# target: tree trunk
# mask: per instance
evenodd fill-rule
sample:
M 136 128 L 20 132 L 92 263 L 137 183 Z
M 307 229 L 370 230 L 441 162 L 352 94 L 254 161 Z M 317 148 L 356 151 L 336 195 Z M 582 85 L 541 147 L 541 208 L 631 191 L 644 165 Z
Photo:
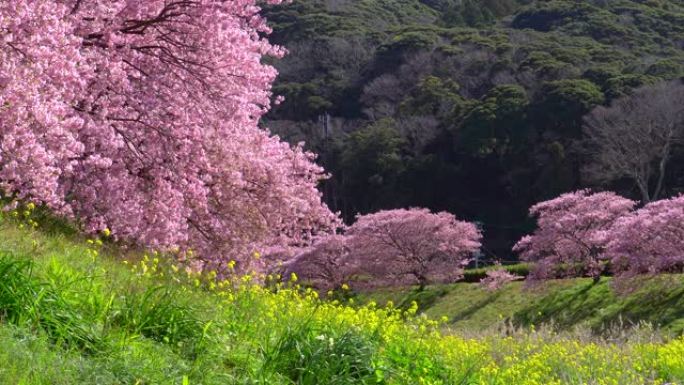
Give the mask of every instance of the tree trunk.
M 420 276 L 417 276 L 419 284 L 419 286 L 418 291 L 421 292 L 425 289 L 428 283 L 428 281 L 426 277 L 422 275 L 418 275 Z
M 665 177 L 667 163 L 670 157 L 669 144 L 668 144 L 661 159 L 659 163 L 659 171 L 658 180 L 652 198 L 653 200 L 657 200 L 662 190 Z
M 419 284 L 418 291 L 420 292 L 424 291 L 427 285 L 426 282 L 422 281 Z
M 650 203 L 651 199 L 648 189 L 648 181 L 644 182 L 638 179 L 637 180 L 637 185 L 639 189 L 642 196 L 642 203 L 645 204 Z

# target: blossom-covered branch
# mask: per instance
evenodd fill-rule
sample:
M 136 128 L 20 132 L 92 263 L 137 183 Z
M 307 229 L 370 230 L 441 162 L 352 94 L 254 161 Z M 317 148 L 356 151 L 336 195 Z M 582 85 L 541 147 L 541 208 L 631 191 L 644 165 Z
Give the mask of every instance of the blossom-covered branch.
M 322 202 L 315 185 L 326 175 L 313 161 L 314 155 L 298 147 L 293 148 L 258 127 L 258 122 L 270 105 L 275 69 L 261 62 L 264 55 L 279 56 L 283 52 L 262 37 L 270 31 L 253 0 L 166 0 L 132 1 L 59 0 L 41 1 L 20 0 L 0 3 L 0 184 L 5 194 L 45 204 L 63 214 L 73 216 L 90 232 L 110 228 L 118 238 L 151 247 L 193 249 L 204 265 L 217 265 L 222 259 L 250 254 L 253 249 L 277 244 L 306 243 L 315 234 L 336 227 L 337 219 Z

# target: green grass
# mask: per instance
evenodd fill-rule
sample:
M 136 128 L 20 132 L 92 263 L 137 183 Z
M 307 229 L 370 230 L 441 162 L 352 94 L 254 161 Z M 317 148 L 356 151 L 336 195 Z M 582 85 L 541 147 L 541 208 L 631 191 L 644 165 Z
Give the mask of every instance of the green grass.
M 633 283 L 636 289 L 631 292 L 616 291 L 612 286 L 612 278 L 605 277 L 595 285 L 591 279 L 575 279 L 551 281 L 536 287 L 526 287 L 525 282 L 512 282 L 499 291 L 490 292 L 476 284 L 460 283 L 428 287 L 422 294 L 413 288 L 385 289 L 359 295 L 360 302 L 364 303 L 372 300 L 382 305 L 390 301 L 401 306 L 415 300 L 419 305 L 419 311 L 434 319 L 446 317 L 452 328 L 463 330 L 484 330 L 496 326 L 506 319 L 517 326 L 526 327 L 533 325 L 554 324 L 557 328 L 565 330 L 575 327 L 588 327 L 597 332 L 611 330 L 620 325 L 627 327 L 646 322 L 658 327 L 665 333 L 679 335 L 684 332 L 684 275 L 670 275 L 647 278 Z
M 74 236 L 54 231 L 44 233 L 25 230 L 6 222 L 0 225 L 0 345 L 0 383 L 15 384 L 93 383 L 104 384 L 208 384 L 254 383 L 259 384 L 315 384 L 329 376 L 329 383 L 355 383 L 355 379 L 376 376 L 368 356 L 374 352 L 371 340 L 353 330 L 340 327 L 326 331 L 318 325 L 303 318 L 265 326 L 264 319 L 254 320 L 265 303 L 247 291 L 229 307 L 224 299 L 201 288 L 191 288 L 194 278 L 135 273 L 116 254 L 114 247 L 109 252 Z M 162 271 L 162 266 L 149 261 L 151 269 Z M 329 348 L 328 338 L 334 338 L 337 343 Z M 140 260 L 141 255 L 131 254 L 127 258 Z M 329 336 L 323 341 L 317 337 L 324 332 Z
M 173 262 L 136 252 L 123 252 L 111 243 L 87 242 L 73 231 L 63 232 L 63 223 L 48 223 L 48 228 L 36 231 L 18 227 L 16 222 L 0 219 L 0 384 L 129 384 L 133 385 L 162 384 L 265 384 L 272 385 L 431 384 L 533 385 L 602 383 L 616 385 L 659 384 L 684 380 L 684 339 L 661 341 L 658 335 L 634 331 L 617 344 L 590 336 L 558 334 L 543 328 L 537 331 L 510 328 L 502 335 L 490 332 L 480 334 L 478 321 L 496 322 L 499 313 L 536 317 L 532 322 L 542 322 L 556 313 L 570 312 L 583 319 L 588 316 L 566 304 L 579 304 L 577 297 L 589 292 L 592 299 L 608 289 L 603 283 L 584 291 L 582 282 L 559 283 L 547 294 L 533 294 L 545 313 L 523 313 L 533 296 L 514 283 L 499 294 L 489 294 L 470 284 L 434 288 L 405 297 L 404 311 L 371 306 L 355 307 L 319 300 L 314 292 L 286 286 L 273 291 L 250 283 L 248 277 L 223 283 L 173 269 Z M 450 313 L 452 325 L 460 325 L 476 338 L 442 333 L 442 324 L 415 315 L 414 300 L 426 306 L 428 314 Z M 677 289 L 666 284 L 650 294 L 653 308 L 676 304 Z M 679 316 L 674 305 L 660 317 L 674 320 Z M 377 292 L 376 298 L 397 296 L 396 292 Z M 625 303 L 606 297 L 605 303 Z
M 474 268 L 465 270 L 463 276 L 458 282 L 477 283 L 486 277 L 486 273 L 491 270 L 499 269 L 501 268 L 495 265 L 491 266 L 479 268 Z M 517 263 L 512 265 L 504 265 L 501 269 L 505 270 L 512 274 L 522 277 L 527 277 L 529 274 L 529 268 L 528 264 L 524 263 Z

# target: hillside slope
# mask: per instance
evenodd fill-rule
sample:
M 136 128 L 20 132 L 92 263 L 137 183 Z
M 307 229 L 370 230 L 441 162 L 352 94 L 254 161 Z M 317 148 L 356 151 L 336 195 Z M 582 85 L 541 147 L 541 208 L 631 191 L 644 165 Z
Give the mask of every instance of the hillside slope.
M 593 108 L 630 95 L 633 89 L 684 76 L 684 1 L 590 0 L 386 0 L 380 1 L 300 0 L 266 9 L 265 13 L 274 29 L 272 40 L 290 50 L 288 56 L 274 63 L 280 72 L 274 91 L 286 99 L 269 114 L 264 124 L 293 143 L 304 139 L 333 176 L 323 187 L 326 202 L 349 222 L 356 214 L 397 207 L 418 206 L 450 211 L 460 217 L 484 224 L 486 249 L 500 259 L 510 258 L 510 246 L 530 228 L 526 210 L 534 203 L 580 187 L 609 188 L 629 197 L 638 197 L 630 180 L 592 180 L 583 173 L 589 157 L 584 153 L 582 119 Z M 666 195 L 681 193 L 684 182 L 684 149 L 677 149 L 665 180 Z
M 585 384 L 592 381 L 615 385 L 660 384 L 684 380 L 684 339 L 633 341 L 628 337 L 619 344 L 528 331 L 503 338 L 491 333 L 475 339 L 440 333 L 438 324 L 421 317 L 414 318 L 415 307 L 402 311 L 371 306 L 358 308 L 318 300 L 314 292 L 299 290 L 294 284 L 271 291 L 249 283 L 249 277 L 226 281 L 181 271 L 161 255 L 124 252 L 106 240 L 86 240 L 51 225 L 39 232 L 0 217 L 0 383 L 30 385 L 119 384 L 134 385 L 169 384 L 259 384 L 278 385 L 427 384 L 442 385 L 463 383 L 485 385 Z M 455 305 L 465 311 L 479 300 L 471 294 L 466 303 Z
M 419 311 L 435 319 L 446 317 L 450 327 L 456 330 L 487 330 L 509 322 L 518 327 L 538 326 L 549 323 L 560 330 L 569 330 L 576 327 L 588 327 L 597 332 L 610 332 L 620 328 L 627 328 L 643 323 L 647 323 L 665 332 L 680 336 L 684 331 L 684 275 L 651 277 L 639 283 L 638 289 L 630 293 L 617 294 L 611 286 L 611 278 L 605 278 L 596 285 L 591 279 L 573 279 L 552 281 L 535 288 L 526 288 L 523 282 L 513 282 L 497 292 L 487 291 L 476 284 L 462 283 L 430 287 L 423 293 L 418 293 L 411 288 L 382 290 L 372 293 L 364 293 L 359 296 L 363 303 L 372 300 L 382 305 L 390 301 L 398 305 L 407 304 L 415 300 L 419 305 Z

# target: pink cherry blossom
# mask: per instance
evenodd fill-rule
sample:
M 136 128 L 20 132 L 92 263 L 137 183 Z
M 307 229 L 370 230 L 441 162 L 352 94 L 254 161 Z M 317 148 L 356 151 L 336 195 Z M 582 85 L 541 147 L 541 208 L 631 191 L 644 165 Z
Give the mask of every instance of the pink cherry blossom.
M 330 235 L 319 239 L 310 247 L 303 249 L 293 258 L 283 263 L 283 278 L 287 280 L 293 272 L 304 283 L 323 291 L 338 289 L 344 284 L 349 284 L 353 275 L 361 272 L 360 260 L 351 257 L 347 236 L 341 235 Z
M 502 268 L 499 263 L 496 268 L 492 270 L 488 270 L 485 277 L 480 281 L 480 285 L 489 291 L 496 291 L 500 289 L 508 283 L 518 280 L 522 279 L 523 277 L 518 276 L 509 272 Z
M 639 274 L 650 274 L 668 272 L 681 272 L 684 267 L 684 196 L 679 196 L 671 199 L 656 201 L 649 204 L 629 215 L 618 219 L 612 227 L 606 253 L 611 259 L 611 263 L 616 275 L 620 277 L 627 277 Z
M 537 228 L 533 234 L 523 237 L 514 247 L 514 251 L 519 252 L 522 260 L 532 262 L 534 266 L 529 277 L 533 280 L 570 276 L 589 276 L 597 279 L 607 266 L 604 250 L 611 236 L 611 228 L 615 221 L 629 213 L 637 203 L 610 192 L 591 193 L 588 189 L 575 192 L 564 194 L 554 199 L 536 204 L 530 210 L 530 214 L 537 218 Z
M 268 246 L 307 243 L 313 235 L 336 228 L 338 220 L 322 202 L 316 185 L 326 175 L 301 145 L 293 148 L 259 127 L 259 121 L 271 104 L 271 86 L 277 71 L 263 61 L 264 56 L 280 56 L 283 51 L 263 38 L 270 31 L 253 0 L 141 0 L 15 0 L 0 2 L 0 186 L 4 194 L 44 204 L 62 214 L 74 217 L 85 230 L 93 232 L 109 228 L 119 240 L 160 249 L 179 247 L 212 269 Z
M 354 258 L 358 258 L 363 271 L 375 278 L 377 285 L 417 283 L 422 287 L 431 282 L 450 281 L 458 279 L 461 275 L 472 254 L 480 248 L 482 235 L 474 224 L 457 220 L 454 215 L 445 212 L 433 213 L 426 209 L 413 208 L 382 211 L 357 217 L 357 221 L 348 229 L 347 233 L 350 252 Z

